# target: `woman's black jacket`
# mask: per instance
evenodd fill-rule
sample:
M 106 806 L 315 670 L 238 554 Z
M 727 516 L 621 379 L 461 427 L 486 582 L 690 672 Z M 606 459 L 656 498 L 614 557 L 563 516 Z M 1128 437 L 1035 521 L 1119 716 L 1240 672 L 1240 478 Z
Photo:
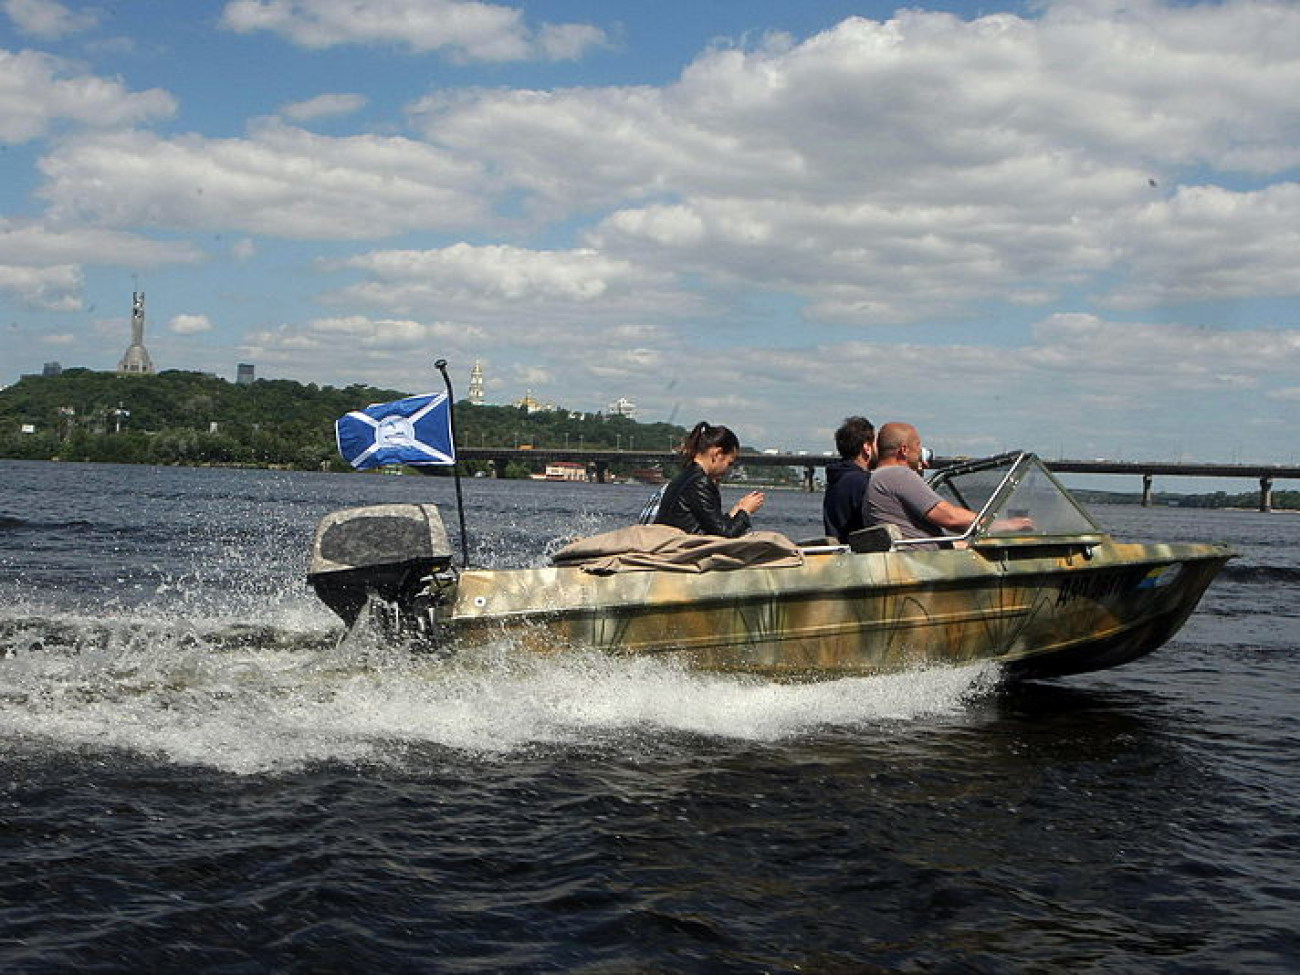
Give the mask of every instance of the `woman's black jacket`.
M 749 514 L 741 509 L 734 515 L 723 514 L 719 488 L 697 463 L 693 462 L 671 481 L 665 490 L 654 522 L 673 526 L 690 533 L 716 535 L 732 538 L 748 533 L 751 526 Z

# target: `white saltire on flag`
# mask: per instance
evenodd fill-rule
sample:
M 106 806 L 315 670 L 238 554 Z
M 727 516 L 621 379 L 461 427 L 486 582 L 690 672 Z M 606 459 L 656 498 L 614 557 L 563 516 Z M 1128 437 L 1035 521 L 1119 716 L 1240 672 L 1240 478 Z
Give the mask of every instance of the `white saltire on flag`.
M 446 393 L 418 395 L 383 404 L 373 404 L 362 410 L 350 412 L 336 421 L 336 436 L 340 455 L 357 469 L 396 464 L 419 465 L 451 465 L 455 463 L 455 446 L 452 438 L 450 405 Z

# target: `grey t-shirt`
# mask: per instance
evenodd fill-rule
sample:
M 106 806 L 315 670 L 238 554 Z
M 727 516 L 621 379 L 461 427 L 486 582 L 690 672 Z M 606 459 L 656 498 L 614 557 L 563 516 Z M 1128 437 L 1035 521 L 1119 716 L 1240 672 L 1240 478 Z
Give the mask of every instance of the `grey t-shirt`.
M 927 520 L 925 514 L 943 499 L 911 468 L 900 465 L 890 465 L 873 470 L 864 497 L 864 519 L 867 525 L 886 524 L 897 524 L 905 538 L 923 538 L 943 535 L 944 531 Z

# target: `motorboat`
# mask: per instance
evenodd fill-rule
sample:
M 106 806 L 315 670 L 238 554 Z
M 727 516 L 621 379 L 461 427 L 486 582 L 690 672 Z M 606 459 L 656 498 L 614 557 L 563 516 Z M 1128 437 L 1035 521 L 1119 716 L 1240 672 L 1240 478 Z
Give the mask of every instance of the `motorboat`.
M 1157 650 L 1177 632 L 1234 551 L 1222 544 L 1121 542 L 1111 537 L 1036 455 L 1017 452 L 947 466 L 931 474 L 930 483 L 944 498 L 980 514 L 964 535 L 908 540 L 884 525 L 866 529 L 844 546 L 825 539 L 777 547 L 775 561 L 763 553 L 694 565 L 623 556 L 530 568 L 456 567 L 441 514 L 434 504 L 379 505 L 332 512 L 317 526 L 308 578 L 318 595 L 349 626 L 376 625 L 387 635 L 445 654 L 502 640 L 522 650 L 550 654 L 579 649 L 618 655 L 672 658 L 691 668 L 810 681 L 993 661 L 1010 680 L 1054 678 L 1119 666 Z

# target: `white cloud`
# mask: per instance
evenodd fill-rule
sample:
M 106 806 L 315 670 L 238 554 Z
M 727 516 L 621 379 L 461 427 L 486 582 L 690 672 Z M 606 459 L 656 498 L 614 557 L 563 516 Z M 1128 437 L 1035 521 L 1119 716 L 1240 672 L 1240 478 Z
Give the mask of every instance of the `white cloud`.
M 481 162 L 518 190 L 539 221 L 608 211 L 585 243 L 645 267 L 700 275 L 708 283 L 799 294 L 815 320 L 870 324 L 962 315 L 973 301 L 1004 300 L 1020 306 L 1049 303 L 1093 280 L 1103 298 L 1112 284 L 1104 275 L 1127 275 L 1108 300 L 1134 308 L 1169 294 L 1152 292 L 1145 270 L 1195 271 L 1183 229 L 1191 229 L 1218 259 L 1219 274 L 1185 287 L 1188 299 L 1250 293 L 1297 294 L 1300 241 L 1286 231 L 1293 209 L 1289 187 L 1258 194 L 1220 187 L 1160 190 L 1197 166 L 1198 182 L 1217 169 L 1278 175 L 1300 162 L 1300 119 L 1277 92 L 1300 89 L 1300 49 L 1278 38 L 1300 36 L 1300 6 L 1230 2 L 1173 8 L 1147 3 L 1087 7 L 1053 4 L 1039 20 L 1000 14 L 967 22 L 946 14 L 906 11 L 885 24 L 854 17 L 797 45 L 783 39 L 751 50 L 717 48 L 699 56 L 673 85 L 429 95 L 409 108 L 428 139 Z M 1217 216 L 1204 212 L 1211 195 L 1221 201 Z
M 319 336 L 328 336 L 331 342 L 341 337 L 356 343 L 362 348 L 405 349 L 418 348 L 429 342 L 451 339 L 474 340 L 482 337 L 482 331 L 476 327 L 456 322 L 425 322 L 403 319 L 372 319 L 358 315 L 345 317 L 316 319 L 309 324 L 309 331 Z
M 70 222 L 87 221 L 112 226 L 152 226 L 173 229 L 237 229 L 268 236 L 313 239 L 373 239 L 409 230 L 459 226 L 483 218 L 479 167 L 433 147 L 404 138 L 367 135 L 331 139 L 285 125 L 266 123 L 245 139 L 210 139 L 191 134 L 168 140 L 139 131 L 89 136 L 67 142 L 40 162 L 47 181 L 39 193 L 49 201 L 52 217 Z
M 240 262 L 246 262 L 251 260 L 256 256 L 258 251 L 256 243 L 251 238 L 244 238 L 235 242 L 230 249 L 231 256 L 236 260 Z
M 862 413 L 877 421 L 900 419 L 915 422 L 942 452 L 976 453 L 1021 447 L 1055 457 L 1065 443 L 1083 456 L 1114 456 L 1122 449 L 1130 459 L 1180 456 L 1224 457 L 1225 447 L 1208 439 L 1221 418 L 1252 417 L 1265 421 L 1282 420 L 1293 407 L 1294 377 L 1300 373 L 1300 332 L 1282 329 L 1224 330 L 1160 324 L 1107 321 L 1091 315 L 1057 314 L 1038 322 L 1029 341 L 1008 346 L 849 341 L 777 349 L 737 347 L 729 352 L 727 374 L 720 374 L 707 392 L 746 407 L 731 414 L 748 438 L 806 444 L 809 417 Z M 763 408 L 764 402 L 778 402 L 789 419 Z M 641 398 L 648 404 L 663 398 L 652 391 Z M 688 386 L 683 400 L 699 409 Z
M 1112 394 L 1126 388 L 1135 396 L 1152 385 L 1152 366 L 1158 368 L 1161 389 L 1187 393 L 1241 386 L 1264 389 L 1273 377 L 1300 373 L 1300 331 L 1269 329 L 1235 330 L 1177 325 L 1108 322 L 1086 314 L 1056 314 L 1039 323 L 1034 330 L 1034 345 L 1022 352 L 1037 370 L 1060 373 L 1069 382 L 1085 385 L 1104 384 Z
M 1002 14 L 967 22 L 949 15 L 911 11 L 883 24 L 856 17 L 798 44 L 780 38 L 751 50 L 718 48 L 702 54 L 672 85 L 532 91 L 501 89 L 430 95 L 410 108 L 428 141 L 370 135 L 329 138 L 277 123 L 260 124 L 244 139 L 160 138 L 132 132 L 81 137 L 55 149 L 42 163 L 53 216 L 114 226 L 236 230 L 287 238 L 372 239 L 413 231 L 490 231 L 517 222 L 519 202 L 538 222 L 596 218 L 581 240 L 588 262 L 630 268 L 680 310 L 686 293 L 794 295 L 812 320 L 851 325 L 964 319 L 981 302 L 1036 308 L 1086 290 L 1108 308 L 1300 291 L 1300 241 L 1294 233 L 1295 183 L 1247 192 L 1221 185 L 1177 186 L 1180 167 L 1230 165 L 1242 151 L 1284 159 L 1300 141 L 1300 123 L 1276 92 L 1300 74 L 1300 52 L 1267 39 L 1300 29 L 1300 8 L 1232 2 L 1191 11 L 1139 3 L 1118 10 L 1054 6 L 1038 21 Z M 531 282 L 527 297 L 510 289 L 529 274 L 486 247 L 468 254 L 482 269 L 444 257 L 386 297 L 365 283 L 342 294 L 394 314 L 431 311 L 447 296 L 459 302 L 559 301 L 561 281 Z M 287 30 L 367 19 L 377 8 L 305 7 L 287 1 L 230 5 L 227 17 Z M 307 115 L 348 105 L 349 96 L 326 95 L 291 108 Z M 1223 80 L 1222 59 L 1232 63 L 1233 83 Z
M 516 383 L 530 388 L 538 386 L 544 386 L 555 382 L 556 376 L 549 370 L 533 365 L 516 366 L 513 370 L 513 377 Z
M 367 100 L 364 95 L 353 93 L 325 93 L 306 100 L 290 103 L 280 107 L 281 114 L 292 120 L 301 122 L 323 118 L 351 114 L 366 106 Z
M 546 60 L 559 61 L 578 60 L 590 50 L 607 46 L 610 40 L 604 30 L 592 24 L 546 24 L 538 31 L 535 43 L 537 49 Z
M 126 267 L 142 267 L 173 263 L 193 263 L 199 259 L 200 252 L 192 244 L 157 241 L 131 234 L 77 225 L 60 226 L 46 222 L 0 217 L 0 264 L 35 266 L 63 263 L 79 263 Z
M 815 393 L 863 390 L 863 376 L 870 375 L 869 397 L 882 402 L 919 400 L 938 390 L 959 389 L 968 408 L 1003 413 L 1010 404 L 1032 424 L 1057 411 L 1044 403 L 1107 402 L 1130 411 L 1140 408 L 1144 415 L 1159 413 L 1170 399 L 1268 389 L 1300 373 L 1300 331 L 1284 329 L 1228 330 L 1167 324 L 1109 321 L 1090 314 L 1056 313 L 1038 321 L 1026 343 L 1010 346 L 849 341 L 795 350 L 737 349 L 735 365 L 754 387 L 768 379 L 802 383 L 802 376 L 818 371 Z M 837 368 L 816 370 L 818 362 L 834 362 Z
M 64 5 L 53 0 L 4 0 L 4 11 L 20 33 L 43 40 L 55 40 L 93 28 L 98 22 L 98 15 L 92 10 L 73 11 Z
M 407 319 L 374 319 L 360 315 L 317 318 L 301 326 L 287 325 L 277 329 L 256 331 L 247 336 L 248 347 L 257 353 L 274 358 L 289 350 L 296 354 L 304 350 L 314 350 L 334 354 L 341 348 L 348 348 L 361 358 L 378 354 L 380 358 L 387 358 L 396 353 L 403 357 L 410 353 L 441 343 L 453 341 L 461 345 L 482 340 L 484 335 L 480 328 L 456 322 L 424 322 Z
M 585 363 L 586 371 L 591 375 L 608 379 L 614 378 L 625 379 L 641 377 L 649 373 L 661 373 L 671 361 L 667 350 L 642 347 L 634 347 L 611 350 L 597 359 L 593 359 Z
M 907 11 L 885 24 L 855 17 L 794 47 L 713 50 L 699 58 L 669 87 L 576 89 L 553 92 L 503 91 L 450 102 L 438 95 L 412 106 L 414 115 L 428 121 L 430 136 L 456 146 L 493 146 L 528 186 L 557 195 L 583 192 L 577 177 L 617 199 L 661 191 L 698 193 L 765 186 L 776 192 L 872 195 L 949 204 L 977 194 L 995 204 L 1028 199 L 1050 206 L 1075 203 L 1081 192 L 1107 206 L 1136 198 L 1141 188 L 1131 177 L 1159 164 L 1218 161 L 1229 128 L 1235 144 L 1293 150 L 1297 124 L 1275 97 L 1276 85 L 1300 80 L 1300 56 L 1277 45 L 1261 48 L 1253 43 L 1263 21 L 1295 34 L 1300 13 L 1231 2 L 1219 13 L 1196 7 L 1201 31 L 1161 30 L 1164 23 L 1058 16 L 1033 21 L 1002 14 L 966 23 L 950 15 Z M 513 141 L 489 138 L 508 129 L 517 135 Z M 1181 23 L 1177 12 L 1161 11 L 1171 24 Z M 574 154 L 596 166 L 572 166 Z
M 476 246 L 460 243 L 442 249 L 376 251 L 340 261 L 341 266 L 367 272 L 372 280 L 347 288 L 341 296 L 393 311 L 452 309 L 464 315 L 475 313 L 497 319 L 516 319 L 523 309 L 530 317 L 575 315 L 586 318 L 626 312 L 629 308 L 681 308 L 692 299 L 675 293 L 671 277 L 592 250 L 540 251 L 505 245 Z
M 432 363 L 441 356 L 455 362 L 469 362 L 487 341 L 483 329 L 461 322 L 370 318 L 359 314 L 315 319 L 302 324 L 287 324 L 279 328 L 255 330 L 247 335 L 240 350 L 251 361 L 277 366 L 281 373 L 315 381 L 338 372 L 340 351 L 346 350 L 347 365 L 339 381 L 347 383 L 362 382 L 388 388 L 412 390 L 427 388 L 433 381 Z
M 1292 296 L 1300 293 L 1300 274 L 1295 270 L 1300 241 L 1300 183 L 1289 182 L 1250 192 L 1232 192 L 1217 186 L 1182 187 L 1166 202 L 1150 205 L 1134 213 L 1127 227 L 1116 228 L 1115 239 L 1122 248 L 1118 253 L 1127 280 L 1106 297 L 1107 306 L 1123 308 L 1264 296 Z
M 1114 256 L 1082 227 L 1027 221 L 1017 228 L 1010 214 L 976 204 L 950 208 L 922 205 L 895 207 L 849 201 L 822 204 L 783 200 L 700 198 L 673 205 L 660 205 L 615 212 L 589 234 L 589 243 L 607 253 L 625 255 L 656 268 L 688 268 L 711 275 L 714 284 L 798 294 L 808 299 L 807 316 L 824 321 L 869 324 L 903 323 L 962 313 L 962 305 L 994 294 L 1018 304 L 1040 304 L 1086 273 L 1106 270 Z
M 352 258 L 345 263 L 349 266 L 364 269 L 387 281 L 414 280 L 508 301 L 554 297 L 572 301 L 587 301 L 603 297 L 616 279 L 629 276 L 634 270 L 625 262 L 609 260 L 592 251 L 540 252 L 503 245 L 477 247 L 462 243 L 434 251 L 383 251 Z
M 189 263 L 198 259 L 198 251 L 187 243 L 159 242 L 129 234 L 84 227 L 53 227 L 41 222 L 0 217 L 0 292 L 10 293 L 29 306 L 59 311 L 72 311 L 82 308 L 83 264 L 137 268 L 157 266 L 170 263 Z
M 540 399 L 577 409 L 599 410 L 618 396 L 650 385 L 661 398 L 666 375 L 677 368 L 678 350 L 689 348 L 675 333 L 653 326 L 630 324 L 601 327 L 590 324 L 559 328 L 516 316 L 496 321 L 471 322 L 459 319 L 384 318 L 341 314 L 249 333 L 241 350 L 248 360 L 275 366 L 278 372 L 340 383 L 367 382 L 384 387 L 414 391 L 431 387 L 436 379 L 431 367 L 436 358 L 446 358 L 459 382 L 464 382 L 475 360 L 487 360 L 489 386 L 500 393 L 499 402 L 514 402 L 530 387 Z
M 499 62 L 533 59 L 572 60 L 607 41 L 602 29 L 584 24 L 543 25 L 537 31 L 528 26 L 520 9 L 470 0 L 254 0 L 231 0 L 223 10 L 222 25 L 237 32 L 264 30 L 281 34 L 295 43 L 310 48 L 326 48 L 344 44 L 377 44 L 401 46 L 417 53 L 441 51 L 463 60 Z
M 30 306 L 63 312 L 79 310 L 82 306 L 81 293 L 83 278 L 80 268 L 71 264 L 49 265 L 40 267 L 7 265 L 0 262 L 0 292 L 6 292 L 14 295 Z
M 207 315 L 197 314 L 180 314 L 173 317 L 167 327 L 172 333 L 180 335 L 187 335 L 203 333 L 212 331 L 213 327 L 212 323 Z
M 29 141 L 47 134 L 56 123 L 65 121 L 92 128 L 113 129 L 168 118 L 176 111 L 175 98 L 158 88 L 132 93 L 119 81 L 86 74 L 59 58 L 33 51 L 10 52 L 0 49 L 0 142 L 15 144 Z

